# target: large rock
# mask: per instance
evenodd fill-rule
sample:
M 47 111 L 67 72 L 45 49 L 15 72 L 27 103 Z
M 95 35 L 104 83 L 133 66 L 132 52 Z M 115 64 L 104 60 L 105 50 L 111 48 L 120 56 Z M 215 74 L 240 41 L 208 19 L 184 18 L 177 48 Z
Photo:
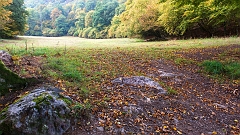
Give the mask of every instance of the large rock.
M 2 61 L 6 66 L 10 66 L 14 65 L 14 63 L 10 54 L 5 51 L 1 50 L 0 51 L 0 61 Z
M 112 81 L 112 83 L 124 84 L 136 86 L 145 86 L 157 89 L 157 91 L 158 89 L 160 94 L 165 94 L 166 92 L 167 91 L 163 89 L 158 82 L 155 81 L 150 78 L 142 76 L 134 76 L 132 77 L 123 77 L 117 78 Z
M 19 77 L 19 76 L 8 69 L 0 59 L 0 96 L 5 94 L 9 92 L 9 90 L 20 89 L 25 86 L 26 86 L 27 80 Z
M 0 114 L 0 129 L 4 134 L 21 135 L 60 135 L 67 131 L 70 126 L 70 113 L 71 111 L 69 107 L 72 102 L 72 100 L 68 97 L 63 96 L 59 94 L 59 89 L 53 88 L 41 88 L 34 90 L 30 93 L 8 107 L 3 110 Z

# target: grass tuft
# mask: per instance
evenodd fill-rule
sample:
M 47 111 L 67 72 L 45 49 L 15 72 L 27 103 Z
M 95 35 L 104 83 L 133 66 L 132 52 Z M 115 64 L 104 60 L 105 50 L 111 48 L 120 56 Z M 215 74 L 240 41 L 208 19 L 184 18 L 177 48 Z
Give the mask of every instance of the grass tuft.
M 231 79 L 239 79 L 240 77 L 240 63 L 236 62 L 232 62 L 224 63 L 217 61 L 211 61 L 207 60 L 203 62 L 202 65 L 204 67 L 204 71 L 209 74 L 215 76 L 219 75 L 224 76 L 226 76 Z
M 203 66 L 205 71 L 210 74 L 215 75 L 223 74 L 225 72 L 224 67 L 222 63 L 218 61 L 211 61 L 207 60 L 203 62 L 202 65 Z
M 240 63 L 234 62 L 231 63 L 225 65 L 226 74 L 227 72 L 228 75 L 230 77 L 233 79 L 239 79 L 240 77 Z

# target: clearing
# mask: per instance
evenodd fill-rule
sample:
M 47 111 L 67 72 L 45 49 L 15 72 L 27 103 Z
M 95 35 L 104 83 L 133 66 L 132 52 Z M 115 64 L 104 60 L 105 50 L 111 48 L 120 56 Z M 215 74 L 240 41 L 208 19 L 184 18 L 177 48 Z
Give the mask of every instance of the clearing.
M 18 94 L 22 94 L 35 87 L 39 87 L 53 85 L 65 90 L 64 94 L 68 95 L 83 104 L 85 108 L 83 118 L 78 115 L 82 114 L 75 112 L 77 120 L 72 126 L 66 134 L 74 134 L 78 135 L 93 134 L 188 134 L 200 134 L 204 135 L 211 134 L 234 134 L 239 135 L 240 131 L 240 84 L 239 73 L 232 74 L 229 77 L 230 72 L 225 71 L 218 74 L 211 74 L 204 71 L 203 64 L 206 60 L 211 60 L 218 61 L 225 64 L 234 63 L 237 65 L 233 70 L 239 71 L 240 55 L 240 38 L 236 37 L 224 38 L 180 40 L 176 40 L 157 42 L 146 42 L 136 39 L 101 39 L 97 40 L 89 39 L 83 39 L 71 37 L 48 38 L 40 37 L 21 37 L 17 40 L 4 40 L 0 41 L 0 49 L 7 50 L 13 55 L 20 58 L 16 62 L 16 66 L 10 68 L 23 77 L 32 77 L 36 78 L 40 81 L 32 85 L 23 90 L 9 94 L 0 98 L 0 110 L 13 101 L 18 98 Z M 119 77 L 129 77 L 132 76 L 146 76 L 160 83 L 164 89 L 169 93 L 165 95 L 160 94 L 153 88 L 113 84 L 112 80 Z

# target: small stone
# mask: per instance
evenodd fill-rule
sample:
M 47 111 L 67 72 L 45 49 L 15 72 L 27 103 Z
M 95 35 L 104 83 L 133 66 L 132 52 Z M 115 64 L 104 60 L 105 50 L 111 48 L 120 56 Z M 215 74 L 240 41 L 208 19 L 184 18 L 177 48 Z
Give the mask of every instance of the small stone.
M 98 131 L 103 132 L 104 130 L 104 128 L 102 127 L 97 127 L 97 129 Z
M 147 102 L 147 103 L 151 103 L 151 102 L 150 98 L 146 98 Z

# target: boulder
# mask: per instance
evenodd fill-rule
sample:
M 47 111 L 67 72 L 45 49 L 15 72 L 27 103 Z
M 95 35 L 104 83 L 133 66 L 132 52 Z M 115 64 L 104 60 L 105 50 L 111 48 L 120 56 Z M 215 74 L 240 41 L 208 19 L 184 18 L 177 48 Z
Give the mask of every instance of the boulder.
M 112 83 L 124 84 L 136 86 L 145 86 L 157 89 L 158 91 L 159 89 L 159 94 L 165 94 L 166 92 L 167 91 L 163 89 L 158 82 L 155 81 L 150 78 L 142 76 L 135 76 L 131 77 L 123 77 L 117 78 L 112 81 Z
M 1 131 L 5 134 L 12 135 L 18 134 L 19 135 L 60 135 L 67 131 L 70 126 L 70 112 L 71 114 L 70 104 L 72 104 L 72 100 L 68 97 L 61 95 L 59 89 L 53 88 L 40 88 L 34 90 L 6 108 L 1 111 L 0 116 L 0 133 Z
M 20 77 L 16 74 L 8 69 L 0 59 L 0 72 L 1 70 L 0 75 L 0 96 L 1 96 L 9 92 L 9 90 L 20 89 L 26 86 L 27 80 Z
M 12 59 L 12 56 L 8 53 L 6 51 L 0 50 L 0 61 L 2 61 L 6 66 L 10 66 L 14 65 L 14 63 Z

